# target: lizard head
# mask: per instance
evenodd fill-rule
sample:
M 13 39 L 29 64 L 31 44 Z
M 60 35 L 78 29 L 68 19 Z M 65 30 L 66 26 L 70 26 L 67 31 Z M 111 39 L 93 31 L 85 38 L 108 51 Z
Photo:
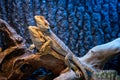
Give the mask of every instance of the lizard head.
M 50 29 L 48 21 L 42 16 L 35 15 L 37 16 L 34 17 L 38 27 L 39 27 L 41 31 L 48 31 Z
M 33 37 L 37 37 L 38 33 L 37 30 L 39 30 L 39 28 L 35 26 L 29 26 L 28 29 L 29 29 L 30 35 L 35 36 Z
M 38 27 L 34 26 L 29 26 L 28 28 L 30 35 L 31 38 L 33 42 L 36 41 L 37 43 L 38 41 L 38 40 L 42 42 L 46 41 L 45 40 L 44 38 L 43 40 L 43 35 L 40 31 Z M 33 41 L 33 40 L 34 40 L 34 41 Z

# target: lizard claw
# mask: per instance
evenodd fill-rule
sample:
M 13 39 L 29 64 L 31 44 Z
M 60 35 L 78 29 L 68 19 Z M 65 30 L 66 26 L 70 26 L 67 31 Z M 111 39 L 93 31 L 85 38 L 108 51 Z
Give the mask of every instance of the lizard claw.
M 68 53 L 65 57 L 65 62 L 68 67 L 71 68 L 71 64 L 70 60 L 72 59 L 72 54 L 70 54 Z
M 40 52 L 44 52 L 45 51 L 45 47 L 43 45 L 40 50 Z
M 65 60 L 71 60 L 73 55 L 69 53 L 65 56 Z
M 76 76 L 80 78 L 82 75 L 82 73 L 78 70 L 76 71 L 75 72 Z
M 71 60 L 73 55 L 68 53 L 65 57 L 65 61 L 67 61 Z

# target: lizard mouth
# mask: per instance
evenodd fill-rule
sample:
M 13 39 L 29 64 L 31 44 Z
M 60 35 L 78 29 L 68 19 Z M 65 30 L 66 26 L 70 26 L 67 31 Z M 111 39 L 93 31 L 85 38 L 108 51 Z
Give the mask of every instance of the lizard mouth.
M 42 16 L 37 15 L 35 16 L 34 17 L 35 21 L 37 22 L 37 26 L 38 26 L 44 29 L 49 29 L 49 25 L 50 25 L 48 21 Z
M 37 19 L 38 17 L 38 15 L 35 15 L 34 18 Z

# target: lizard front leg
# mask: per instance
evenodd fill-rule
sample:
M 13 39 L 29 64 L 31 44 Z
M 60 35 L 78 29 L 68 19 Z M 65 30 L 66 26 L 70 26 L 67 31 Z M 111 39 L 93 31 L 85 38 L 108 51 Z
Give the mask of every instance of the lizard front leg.
M 65 64 L 69 67 L 65 68 L 62 72 L 61 70 L 61 74 L 64 73 L 68 72 L 68 70 L 69 72 L 71 68 L 71 64 L 69 60 L 70 59 L 72 58 L 72 55 L 68 53 L 65 57 Z
M 53 41 L 49 40 L 43 44 L 39 50 L 41 54 L 42 52 L 43 55 L 48 54 L 48 53 L 50 50 L 50 45 L 52 42 Z
M 69 68 L 70 69 L 71 69 L 75 72 L 76 76 L 81 77 L 82 76 L 82 72 L 80 71 L 79 70 L 77 66 L 76 64 L 75 66 L 75 64 L 71 62 L 73 57 L 75 57 L 75 55 L 74 55 L 70 53 L 68 53 L 65 58 L 65 62 Z M 76 58 L 77 58 L 78 57 L 76 57 Z
M 70 60 L 71 60 L 73 55 L 69 53 L 65 56 L 65 62 L 68 67 L 71 68 L 71 64 Z

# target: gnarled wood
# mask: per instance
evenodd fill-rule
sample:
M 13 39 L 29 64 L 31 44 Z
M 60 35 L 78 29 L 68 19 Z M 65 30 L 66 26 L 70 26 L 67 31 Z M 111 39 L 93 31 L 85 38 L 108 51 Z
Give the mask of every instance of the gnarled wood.
M 15 30 L 10 27 L 5 21 L 1 20 L 0 21 L 0 30 L 4 35 L 5 41 L 3 41 L 7 44 L 5 44 L 5 48 L 2 50 L 0 50 L 0 58 L 1 56 L 0 63 L 0 79 L 11 80 L 17 79 L 21 80 L 26 79 L 31 76 L 34 71 L 41 67 L 43 67 L 52 72 L 53 72 L 54 76 L 53 78 L 57 75 L 59 75 L 61 71 L 65 69 L 66 67 L 64 62 L 63 61 L 56 58 L 51 55 L 46 55 L 42 56 L 37 54 L 33 54 L 33 52 L 26 48 L 25 47 L 25 41 L 21 36 L 17 34 Z M 90 68 L 94 69 L 95 71 L 96 72 L 100 70 L 102 70 L 102 68 L 104 65 L 106 61 L 108 61 L 109 58 L 110 60 L 112 56 L 117 55 L 120 51 L 120 38 L 118 38 L 111 42 L 101 45 L 99 45 L 90 49 L 86 55 L 78 59 L 84 64 L 86 65 Z M 53 80 L 62 80 L 60 79 L 72 80 L 77 79 L 77 77 L 73 71 L 69 71 L 67 72 L 62 74 Z M 10 42 L 12 43 L 9 43 Z M 92 73 L 91 74 L 92 76 Z
M 64 62 L 50 55 L 43 56 L 35 54 L 26 48 L 25 47 L 25 41 L 21 36 L 17 34 L 15 30 L 4 21 L 0 19 L 0 33 L 1 31 L 4 36 L 3 36 L 5 40 L 4 43 L 5 43 L 3 51 L 1 49 L 0 55 L 1 59 L 0 60 L 0 71 L 1 69 L 0 73 L 1 79 L 4 78 L 7 80 L 10 79 L 8 80 L 13 80 L 17 79 L 21 80 L 26 79 L 31 76 L 34 71 L 41 67 L 43 67 L 52 72 L 53 72 L 54 76 L 59 75 L 62 70 L 65 69 L 66 65 L 65 67 Z
M 78 59 L 82 62 L 82 63 L 87 65 L 87 67 L 88 65 L 90 69 L 91 68 L 95 70 L 94 74 L 95 73 L 100 71 L 98 70 L 102 70 L 104 65 L 108 60 L 113 58 L 114 56 L 119 54 L 120 50 L 120 38 L 118 38 L 114 40 L 105 44 L 100 45 L 96 46 L 89 50 L 87 54 L 84 56 Z M 78 77 L 74 76 L 72 77 L 70 76 L 68 78 L 68 74 L 71 75 L 74 75 L 74 72 L 69 72 L 62 74 L 54 80 L 58 80 L 64 79 L 68 80 L 72 80 Z

